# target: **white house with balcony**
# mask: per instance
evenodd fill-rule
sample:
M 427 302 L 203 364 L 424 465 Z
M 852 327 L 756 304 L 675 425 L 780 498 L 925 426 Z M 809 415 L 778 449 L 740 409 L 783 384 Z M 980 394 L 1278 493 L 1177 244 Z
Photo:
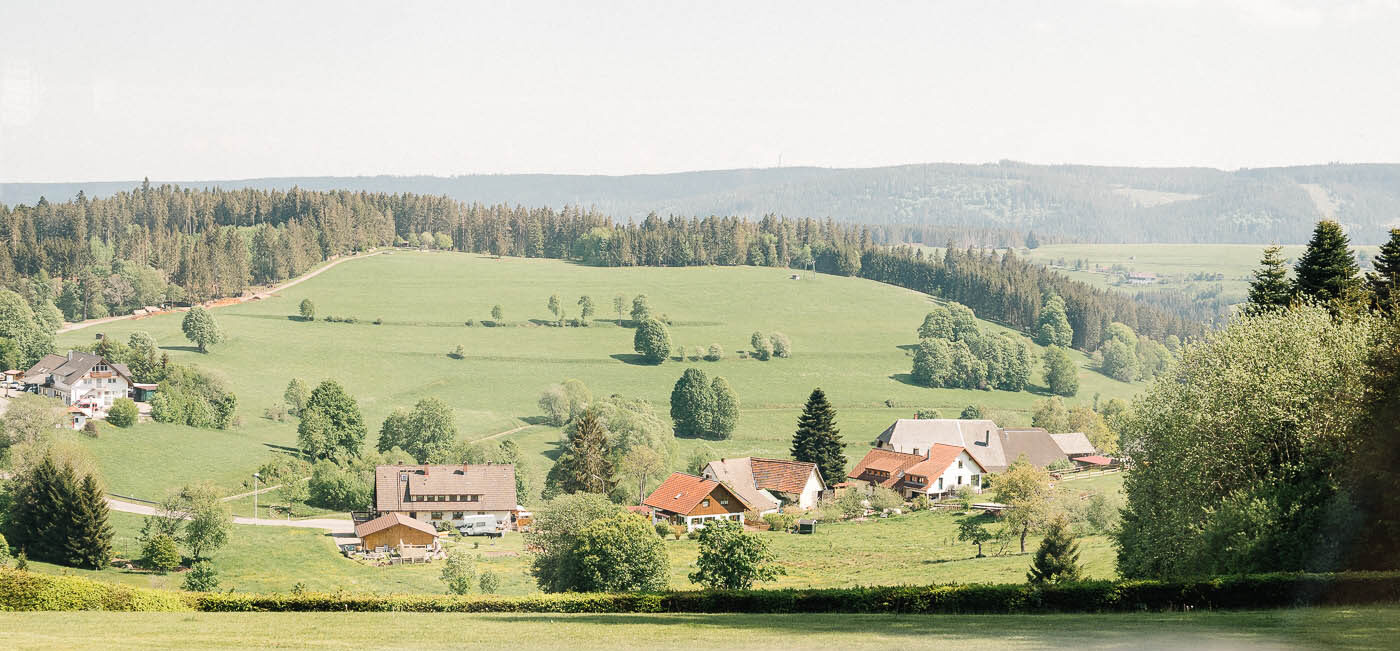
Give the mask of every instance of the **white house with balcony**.
M 45 356 L 24 373 L 20 381 L 26 391 L 62 400 L 66 406 L 79 408 L 91 418 L 103 418 L 116 399 L 130 397 L 133 381 L 130 372 L 125 365 L 110 362 L 100 355 L 70 350 L 65 357 L 53 354 Z

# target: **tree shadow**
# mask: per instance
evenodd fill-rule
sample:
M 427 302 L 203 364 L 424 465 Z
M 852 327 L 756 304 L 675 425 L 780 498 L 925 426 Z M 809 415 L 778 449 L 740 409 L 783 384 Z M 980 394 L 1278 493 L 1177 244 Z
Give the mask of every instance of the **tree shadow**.
M 647 361 L 645 357 L 639 354 L 633 353 L 629 354 L 623 353 L 609 355 L 611 358 L 630 365 L 643 366 L 656 366 L 660 365 Z
M 917 344 L 908 344 L 904 345 L 897 345 L 896 348 L 908 352 L 914 352 L 918 350 L 920 346 Z
M 930 388 L 914 380 L 911 373 L 895 373 L 887 377 L 892 380 L 910 386 L 922 388 Z
M 1050 397 L 1054 395 L 1048 386 L 1044 386 L 1033 384 L 1028 381 L 1024 389 L 1029 393 L 1040 396 Z
M 281 445 L 272 443 L 264 442 L 263 445 L 277 452 L 298 456 L 302 456 L 303 452 L 299 447 Z
M 200 353 L 198 346 L 188 345 L 171 345 L 169 346 L 160 346 L 159 348 L 162 350 L 187 352 Z
M 517 419 L 527 424 L 532 426 L 549 424 L 549 420 L 547 417 L 540 415 L 531 415 L 529 416 L 518 416 Z

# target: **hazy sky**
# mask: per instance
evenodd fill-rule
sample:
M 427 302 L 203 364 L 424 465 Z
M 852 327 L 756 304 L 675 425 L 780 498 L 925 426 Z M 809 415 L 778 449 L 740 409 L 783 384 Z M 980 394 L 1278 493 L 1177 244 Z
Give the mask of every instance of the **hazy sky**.
M 1284 0 L 1165 0 L 877 3 L 655 2 L 488 3 L 370 2 L 4 2 L 0 6 L 0 181 L 229 179 L 255 176 L 541 172 L 617 174 L 778 165 L 871 166 L 916 162 L 984 162 L 1007 158 L 1032 162 L 1237 167 L 1309 162 L 1400 162 L 1400 0 L 1307 2 Z

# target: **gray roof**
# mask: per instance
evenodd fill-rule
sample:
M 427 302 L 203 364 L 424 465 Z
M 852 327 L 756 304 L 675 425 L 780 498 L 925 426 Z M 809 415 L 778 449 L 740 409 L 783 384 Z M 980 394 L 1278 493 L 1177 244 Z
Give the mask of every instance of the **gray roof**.
M 70 350 L 66 357 L 54 354 L 46 355 L 25 373 L 22 381 L 30 384 L 47 385 L 55 383 L 71 386 L 99 364 L 105 363 L 104 358 L 96 354 Z M 129 380 L 130 373 L 126 366 L 121 364 L 110 364 L 117 372 Z
M 878 441 L 899 452 L 912 453 L 916 449 L 922 454 L 927 452 L 934 443 L 962 447 L 988 472 L 998 472 L 1007 466 L 1006 456 L 1003 451 L 999 428 L 994 421 L 983 419 L 970 420 L 954 419 L 899 419 L 878 436 Z
M 1057 461 L 1068 461 L 1068 458 L 1046 429 L 1040 428 L 1005 428 L 1001 434 L 1004 454 L 1008 465 L 1023 456 L 1034 466 L 1045 467 Z M 992 470 L 993 473 L 1001 470 Z
M 780 508 L 780 503 L 767 491 L 757 488 L 750 457 L 726 459 L 709 462 L 701 473 L 704 476 L 724 484 L 760 512 Z
M 1051 434 L 1052 438 L 1064 454 L 1069 455 L 1090 455 L 1097 454 L 1097 451 L 1084 433 L 1080 432 L 1069 433 Z

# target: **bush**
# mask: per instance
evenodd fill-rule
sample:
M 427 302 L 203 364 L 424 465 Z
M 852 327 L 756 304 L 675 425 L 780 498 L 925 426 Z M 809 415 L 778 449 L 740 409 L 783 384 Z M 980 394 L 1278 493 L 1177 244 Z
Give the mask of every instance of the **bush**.
M 771 513 L 763 516 L 762 520 L 769 525 L 770 530 L 780 532 L 788 532 L 793 528 L 799 516 L 794 513 Z
M 704 358 L 707 361 L 715 362 L 723 359 L 724 353 L 722 346 L 718 343 L 714 343 L 709 346 Z
M 83 430 L 82 430 L 84 434 L 92 438 L 98 438 L 99 430 L 95 421 L 90 420 L 84 423 Z
M 932 501 L 924 494 L 920 494 L 911 502 L 911 510 L 916 511 L 921 511 L 930 509 L 932 505 Z
M 784 333 L 774 332 L 770 337 L 773 356 L 780 358 L 790 358 L 792 350 L 790 339 Z
M 128 398 L 123 397 L 114 401 L 112 406 L 108 412 L 107 421 L 112 424 L 124 428 L 129 427 L 136 422 L 138 414 L 138 408 L 134 401 Z
M 216 570 L 209 561 L 202 560 L 195 563 L 186 574 L 182 583 L 182 588 L 187 591 L 196 592 L 211 592 L 218 589 L 219 581 Z
M 654 528 L 660 538 L 665 539 L 670 533 L 670 525 L 664 522 L 656 522 Z
M 176 541 L 171 535 L 162 533 L 154 536 L 147 542 L 143 550 L 143 562 L 147 567 L 162 572 L 169 572 L 179 567 L 182 559 Z
M 487 570 L 480 575 L 479 584 L 480 591 L 484 594 L 495 594 L 499 591 L 500 585 L 500 579 L 493 571 Z
M 903 500 L 901 496 L 893 490 L 882 486 L 875 487 L 868 499 L 871 508 L 877 511 L 885 511 L 899 508 L 903 506 Z
M 773 352 L 773 348 L 771 340 L 760 332 L 755 331 L 751 337 L 751 345 L 752 349 L 751 356 L 762 361 L 766 361 L 770 359 Z
M 10 569 L 0 569 L 0 610 L 9 611 L 179 611 L 192 609 L 184 595 L 174 591 L 143 589 L 77 577 L 40 574 Z

